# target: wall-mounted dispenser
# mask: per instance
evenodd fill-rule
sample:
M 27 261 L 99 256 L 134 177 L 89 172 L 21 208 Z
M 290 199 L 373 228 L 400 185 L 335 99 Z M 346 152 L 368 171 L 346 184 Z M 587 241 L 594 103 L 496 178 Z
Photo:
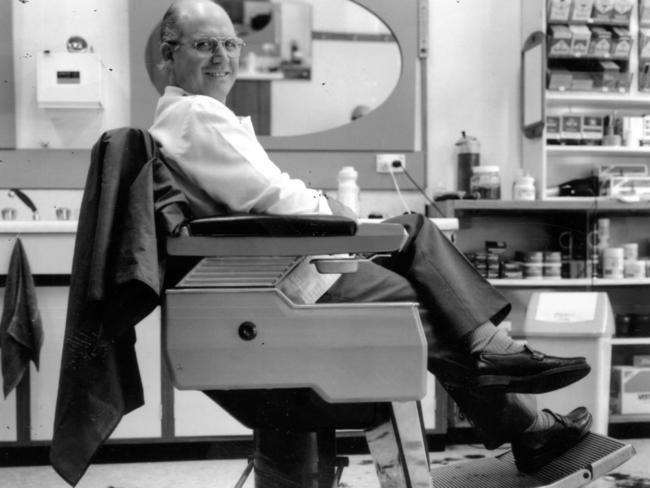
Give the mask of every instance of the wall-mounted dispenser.
M 101 109 L 103 105 L 102 100 L 102 71 L 100 59 L 95 52 L 54 52 L 44 51 L 37 56 L 37 101 L 40 108 L 89 109 Z

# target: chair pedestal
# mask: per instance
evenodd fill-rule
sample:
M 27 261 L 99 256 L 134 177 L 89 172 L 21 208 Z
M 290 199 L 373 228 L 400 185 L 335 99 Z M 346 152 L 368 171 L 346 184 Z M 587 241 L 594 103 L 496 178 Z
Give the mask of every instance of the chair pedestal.
M 335 434 L 334 430 L 326 430 L 315 432 L 299 432 L 271 429 L 255 429 L 254 433 L 255 445 L 254 460 L 255 488 L 332 488 L 336 475 Z

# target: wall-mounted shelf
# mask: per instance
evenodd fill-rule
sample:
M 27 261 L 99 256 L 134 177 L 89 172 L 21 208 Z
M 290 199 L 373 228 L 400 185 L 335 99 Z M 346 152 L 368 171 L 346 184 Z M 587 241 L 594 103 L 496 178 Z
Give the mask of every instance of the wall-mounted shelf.
M 644 201 L 628 203 L 605 197 L 557 197 L 544 200 L 526 201 L 504 200 L 453 200 L 437 203 L 443 207 L 447 216 L 452 217 L 458 217 L 458 212 L 487 213 L 516 213 L 520 212 L 531 213 L 545 213 L 551 211 L 561 212 L 582 211 L 592 211 L 618 213 L 650 213 L 650 202 Z
M 540 287 L 584 287 L 588 286 L 593 287 L 610 287 L 633 286 L 650 286 L 650 278 L 636 279 L 631 278 L 616 280 L 615 279 L 589 278 L 567 279 L 569 278 L 553 279 L 509 279 L 501 278 L 489 280 L 495 287 L 539 288 Z M 650 338 L 647 342 L 650 343 Z
M 581 92 L 561 92 L 547 91 L 546 95 L 547 107 L 556 107 L 577 106 L 595 109 L 639 110 L 641 113 L 650 109 L 650 97 L 646 94 L 627 94 L 600 92 L 587 93 Z
M 575 155 L 598 156 L 620 156 L 624 157 L 628 156 L 637 157 L 650 157 L 650 146 L 630 147 L 624 146 L 570 145 L 547 145 L 546 150 L 548 155 Z M 549 159 L 549 163 L 553 162 Z
M 609 419 L 609 424 L 622 423 L 650 423 L 650 414 L 610 414 Z
M 650 337 L 615 337 L 611 338 L 610 342 L 612 346 L 616 346 L 639 345 L 650 345 Z

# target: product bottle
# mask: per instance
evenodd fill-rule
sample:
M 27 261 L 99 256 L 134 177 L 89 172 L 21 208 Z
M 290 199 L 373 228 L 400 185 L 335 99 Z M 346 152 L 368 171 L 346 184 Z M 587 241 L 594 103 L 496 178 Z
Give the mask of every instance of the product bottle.
M 352 166 L 346 166 L 341 168 L 338 174 L 338 200 L 352 210 L 358 215 L 360 215 L 360 207 L 359 196 L 360 190 L 357 183 L 358 173 Z
M 513 200 L 535 200 L 535 181 L 533 177 L 527 174 L 523 174 L 516 177 L 513 184 Z
M 470 181 L 472 174 L 472 168 L 480 164 L 480 145 L 478 141 L 475 137 L 469 136 L 463 130 L 461 139 L 456 142 L 456 145 L 458 149 L 458 161 L 457 184 L 458 190 L 470 193 Z

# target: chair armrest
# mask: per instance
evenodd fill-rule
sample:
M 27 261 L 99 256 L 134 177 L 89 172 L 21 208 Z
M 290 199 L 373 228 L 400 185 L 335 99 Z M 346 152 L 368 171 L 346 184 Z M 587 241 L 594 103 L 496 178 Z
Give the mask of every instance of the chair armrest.
M 354 235 L 357 229 L 356 221 L 346 217 L 327 215 L 280 215 L 258 214 L 243 214 L 239 215 L 230 215 L 196 219 L 187 223 L 191 235 L 212 236 L 269 236 L 274 237 L 285 236 L 299 237 L 308 236 L 316 237 L 321 236 Z
M 358 224 L 355 235 L 292 236 L 243 236 L 239 235 L 199 236 L 192 235 L 188 236 L 171 237 L 167 239 L 167 251 L 170 256 L 302 256 L 326 254 L 361 253 L 375 253 L 392 252 L 400 249 L 408 237 L 405 230 L 400 224 L 385 223 L 369 224 Z

